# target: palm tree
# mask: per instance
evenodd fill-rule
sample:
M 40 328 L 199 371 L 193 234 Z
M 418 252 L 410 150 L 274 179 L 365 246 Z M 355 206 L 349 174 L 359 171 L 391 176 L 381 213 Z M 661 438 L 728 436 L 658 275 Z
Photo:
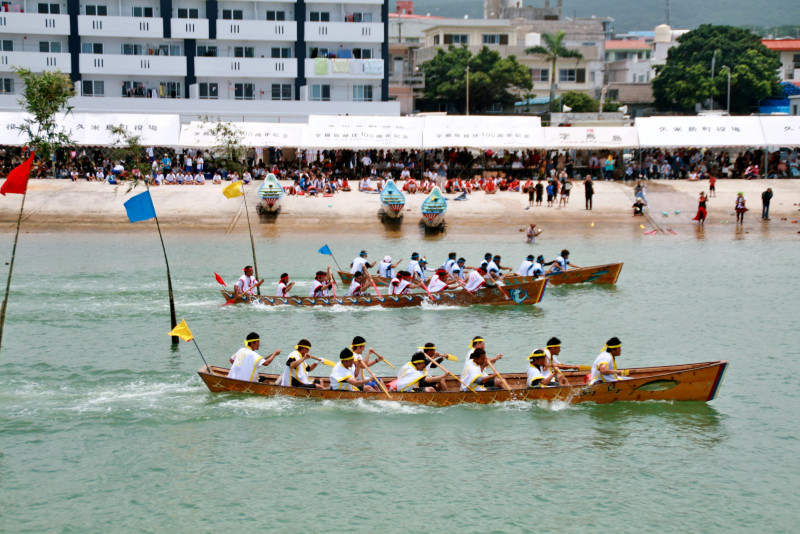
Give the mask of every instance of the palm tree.
M 555 101 L 556 79 L 556 64 L 558 59 L 563 58 L 575 58 L 579 60 L 583 58 L 582 54 L 579 51 L 567 49 L 562 43 L 565 35 L 565 31 L 560 31 L 553 35 L 546 33 L 542 33 L 542 40 L 545 46 L 539 45 L 526 49 L 525 53 L 545 56 L 547 60 L 551 62 L 550 104 L 551 111 Z

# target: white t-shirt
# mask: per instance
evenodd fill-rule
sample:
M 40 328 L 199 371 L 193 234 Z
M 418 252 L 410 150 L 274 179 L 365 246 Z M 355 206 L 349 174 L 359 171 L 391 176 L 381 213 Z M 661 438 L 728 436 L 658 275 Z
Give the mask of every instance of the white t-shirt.
M 410 292 L 409 287 L 411 283 L 407 279 L 400 280 L 396 278 L 393 278 L 390 284 L 389 289 L 389 295 L 395 295 L 406 294 Z
M 360 272 L 362 272 L 363 267 L 368 263 L 367 259 L 359 256 L 353 260 L 351 269 L 350 273 L 353 274 Z
M 418 382 L 426 377 L 426 372 L 417 370 L 415 366 L 410 361 L 402 367 L 398 373 L 397 383 L 396 387 L 398 392 L 411 391 L 418 387 Z
M 484 376 L 488 376 L 488 374 L 483 370 L 472 360 L 468 360 L 465 365 L 461 378 L 461 391 L 468 391 L 468 386 L 477 391 L 486 391 L 485 387 L 477 383 L 478 379 Z
M 468 291 L 473 292 L 475 291 L 484 285 L 486 281 L 482 275 L 476 271 L 472 271 L 467 280 L 465 289 Z
M 348 291 L 347 296 L 358 296 L 362 294 L 363 290 L 362 285 L 354 279 L 351 283 Z
M 385 278 L 393 278 L 393 270 L 391 262 L 381 262 L 379 265 L 379 275 Z
M 235 354 L 233 363 L 228 374 L 228 378 L 254 382 L 258 381 L 258 375 L 257 368 L 265 359 L 256 352 L 248 348 L 244 347 L 238 350 Z
M 327 285 L 315 279 L 312 283 L 312 288 L 310 292 L 309 296 L 314 297 L 326 297 L 330 296 L 330 289 L 320 289 L 322 286 Z
M 531 276 L 531 271 L 535 262 L 528 260 L 524 260 L 521 264 L 517 274 L 520 276 Z
M 333 390 L 357 391 L 357 388 L 345 381 L 349 378 L 355 378 L 351 370 L 346 368 L 340 361 L 333 368 L 330 377 L 330 388 Z
M 616 369 L 615 361 L 612 355 L 608 352 L 604 350 L 596 359 L 593 363 L 592 366 L 590 378 L 590 384 L 600 381 L 607 382 L 613 382 L 619 380 L 620 378 L 613 374 L 601 374 L 598 370 L 600 365 L 605 363 L 608 369 Z
M 289 364 L 302 358 L 302 355 L 296 350 L 289 355 L 282 375 L 279 380 L 278 385 L 287 387 L 292 385 L 291 377 L 293 377 L 300 382 L 307 385 L 311 385 L 312 383 L 308 375 L 308 365 L 304 362 L 293 368 Z
M 566 259 L 561 256 L 558 256 L 555 261 L 555 267 L 554 271 L 557 272 L 566 271 L 568 270 L 568 266 L 569 260 Z
M 278 282 L 277 287 L 277 296 L 280 297 L 284 297 L 288 296 L 288 293 L 286 289 L 287 285 L 287 284 L 281 281 L 282 282 Z
M 440 279 L 438 275 L 433 275 L 428 285 L 429 291 L 434 292 L 438 292 L 447 289 L 447 284 Z
M 542 386 L 549 381 L 552 375 L 549 372 L 545 373 L 535 365 L 529 364 L 527 372 L 527 387 L 537 387 Z M 532 381 L 539 379 L 542 381 L 536 385 L 532 385 Z
M 248 277 L 247 275 L 242 275 L 239 279 L 236 284 L 236 288 L 238 288 L 240 293 L 248 293 L 251 289 L 257 282 L 256 278 L 252 276 Z

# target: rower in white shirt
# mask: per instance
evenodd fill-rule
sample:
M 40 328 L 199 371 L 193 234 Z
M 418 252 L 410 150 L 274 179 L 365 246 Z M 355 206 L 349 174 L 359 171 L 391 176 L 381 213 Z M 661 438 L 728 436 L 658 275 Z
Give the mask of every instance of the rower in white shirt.
M 305 363 L 309 359 L 314 359 L 310 354 L 311 343 L 305 339 L 301 339 L 297 344 L 294 351 L 288 356 L 283 373 L 278 380 L 277 385 L 287 387 L 297 387 L 311 389 L 324 389 L 321 384 L 319 379 L 311 379 L 308 374 L 316 368 L 318 364 L 316 361 L 310 364 Z
M 330 389 L 342 391 L 363 391 L 375 392 L 376 389 L 367 384 L 372 381 L 371 377 L 361 380 L 357 380 L 354 375 L 355 357 L 354 352 L 349 348 L 344 348 L 340 354 L 340 362 L 333 367 L 330 377 Z
M 402 261 L 402 259 L 392 264 L 392 258 L 389 256 L 385 256 L 383 260 L 379 265 L 379 276 L 390 279 L 394 277 L 394 270 Z
M 541 349 L 537 349 L 529 355 L 529 366 L 527 372 L 527 387 L 530 388 L 550 386 L 555 386 L 559 385 L 554 372 L 548 369 L 546 361 L 547 359 L 545 350 Z
M 256 352 L 260 346 L 259 334 L 252 332 L 247 335 L 244 347 L 239 349 L 235 354 L 230 357 L 230 361 L 232 365 L 227 376 L 229 378 L 254 382 L 259 382 L 258 369 L 259 366 L 268 366 L 280 352 L 280 349 L 276 349 L 269 357 L 264 358 Z
M 328 280 L 327 274 L 323 271 L 317 271 L 314 281 L 312 283 L 312 287 L 309 296 L 314 297 L 326 297 L 331 296 L 333 281 Z
M 437 377 L 431 377 L 427 375 L 429 362 L 427 355 L 434 359 L 436 352 L 436 346 L 432 343 L 426 343 L 426 345 L 413 354 L 410 361 L 399 370 L 396 385 L 397 392 L 425 392 L 446 391 L 445 379 L 448 375 L 441 375 Z
M 457 252 L 450 252 L 448 255 L 448 260 L 441 266 L 446 270 L 449 275 L 457 262 Z
M 603 351 L 595 360 L 592 366 L 589 382 L 590 385 L 602 382 L 612 382 L 629 379 L 628 374 L 628 370 L 621 370 L 617 368 L 616 359 L 621 353 L 621 341 L 616 337 L 612 337 L 607 341 Z
M 258 280 L 253 276 L 253 267 L 248 265 L 243 269 L 244 273 L 235 284 L 234 293 L 237 298 L 245 294 L 253 294 L 253 290 L 259 287 L 264 281 L 264 279 Z
M 484 349 L 476 348 L 472 353 L 469 360 L 466 362 L 464 370 L 460 378 L 461 382 L 461 391 L 485 391 L 489 388 L 496 389 L 500 389 L 500 386 L 504 387 L 503 383 L 499 379 L 499 375 L 495 373 L 490 374 L 485 370 L 488 365 L 487 355 Z M 503 355 L 498 355 L 499 359 Z
M 428 284 L 428 290 L 431 292 L 437 292 L 458 287 L 457 284 L 448 282 L 450 278 L 447 272 L 444 268 L 439 268 L 431 278 Z
M 350 273 L 353 274 L 363 272 L 365 265 L 367 269 L 373 268 L 376 262 L 369 263 L 367 259 L 368 253 L 364 250 L 360 251 L 360 255 L 353 260 Z
M 483 287 L 490 287 L 496 285 L 493 281 L 489 282 L 486 270 L 482 267 L 478 267 L 477 269 L 471 272 L 469 277 L 467 280 L 465 288 L 467 291 L 474 292 Z
M 561 250 L 561 255 L 557 257 L 550 269 L 547 273 L 553 273 L 566 272 L 570 267 L 575 268 L 580 268 L 579 266 L 570 263 L 569 258 L 570 253 L 568 249 Z
M 282 273 L 280 277 L 279 281 L 277 285 L 277 297 L 288 297 L 288 294 L 296 282 L 290 282 L 288 273 Z
M 408 294 L 410 293 L 410 289 L 420 287 L 420 284 L 414 284 L 411 280 L 411 274 L 407 271 L 399 271 L 396 277 L 393 278 L 389 284 L 389 295 L 395 295 Z
M 364 274 L 360 272 L 355 273 L 347 294 L 347 296 L 360 296 L 364 295 L 364 287 L 363 289 Z
M 412 277 L 417 278 L 423 282 L 427 282 L 427 277 L 426 273 L 427 269 L 427 258 L 423 257 L 419 259 L 419 260 L 414 270 L 409 269 L 412 275 Z

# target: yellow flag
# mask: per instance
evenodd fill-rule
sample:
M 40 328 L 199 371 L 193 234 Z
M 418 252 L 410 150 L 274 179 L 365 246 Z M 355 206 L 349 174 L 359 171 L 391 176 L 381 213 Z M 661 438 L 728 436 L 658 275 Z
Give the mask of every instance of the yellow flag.
M 193 335 L 184 319 L 180 320 L 182 321 L 167 335 L 173 336 L 177 336 L 187 342 L 193 339 Z
M 233 182 L 222 189 L 222 193 L 228 198 L 233 198 L 244 195 L 241 189 L 242 182 L 238 181 Z

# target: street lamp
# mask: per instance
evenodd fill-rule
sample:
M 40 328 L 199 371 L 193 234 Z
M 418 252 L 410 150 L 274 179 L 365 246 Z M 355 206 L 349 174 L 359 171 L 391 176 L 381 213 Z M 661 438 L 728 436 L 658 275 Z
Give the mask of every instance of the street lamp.
M 723 65 L 720 69 L 726 69 L 728 78 L 727 83 L 727 114 L 730 115 L 730 97 L 731 75 L 731 70 L 727 65 Z
M 710 99 L 710 107 L 713 111 L 714 103 L 714 92 L 713 85 L 715 74 L 715 62 L 717 54 L 720 49 L 715 49 L 712 59 L 711 66 L 712 93 Z
M 469 115 L 469 98 L 470 78 L 470 68 L 468 64 L 466 67 L 466 115 Z

